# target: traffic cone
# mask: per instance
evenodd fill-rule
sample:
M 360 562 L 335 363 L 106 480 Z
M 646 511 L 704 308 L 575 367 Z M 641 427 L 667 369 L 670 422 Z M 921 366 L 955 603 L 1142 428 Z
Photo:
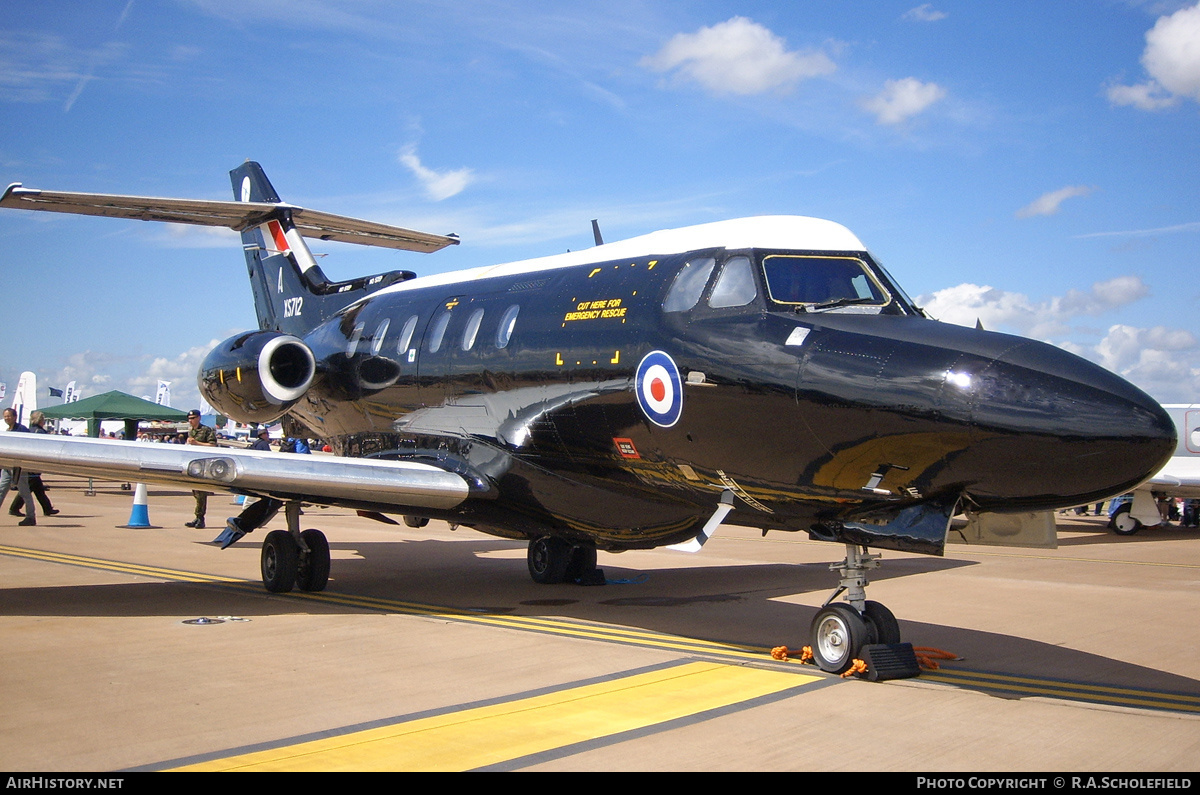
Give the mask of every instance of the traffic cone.
M 145 484 L 141 483 L 137 483 L 135 488 L 132 508 L 130 517 L 127 524 L 120 527 L 131 528 L 153 528 L 149 520 L 147 498 L 147 490 Z

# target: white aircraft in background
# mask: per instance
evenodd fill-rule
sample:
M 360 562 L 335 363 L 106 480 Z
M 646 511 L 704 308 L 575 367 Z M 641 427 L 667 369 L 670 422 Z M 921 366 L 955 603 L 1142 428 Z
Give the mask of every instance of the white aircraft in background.
M 1133 535 L 1143 528 L 1160 524 L 1163 520 L 1158 508 L 1158 499 L 1164 498 L 1200 499 L 1200 404 L 1166 404 L 1162 406 L 1174 420 L 1178 435 L 1177 451 L 1157 473 L 1134 490 L 1132 500 L 1119 505 L 1111 518 L 1111 526 L 1118 535 Z

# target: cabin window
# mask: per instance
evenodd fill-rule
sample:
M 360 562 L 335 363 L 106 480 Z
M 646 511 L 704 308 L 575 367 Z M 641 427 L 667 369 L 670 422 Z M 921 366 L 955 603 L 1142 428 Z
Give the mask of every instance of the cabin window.
M 710 307 L 715 308 L 737 307 L 746 305 L 757 297 L 757 288 L 751 261 L 747 256 L 736 256 L 725 263 L 708 301 Z
M 435 353 L 440 349 L 451 315 L 450 310 L 444 310 L 437 318 L 434 323 L 430 332 L 429 349 L 430 353 Z
M 359 323 L 354 328 L 347 343 L 346 350 L 346 357 L 352 357 L 355 355 L 365 327 L 365 323 Z
M 390 319 L 384 319 L 377 328 L 372 339 L 371 352 L 371 356 L 377 356 L 381 349 L 390 324 Z
M 471 313 L 465 326 L 461 340 L 461 349 L 468 352 L 473 346 L 484 315 L 484 308 L 478 308 Z
M 406 353 L 410 345 L 419 317 L 418 315 L 411 315 L 402 327 L 397 346 L 397 352 L 402 355 Z
M 502 316 L 497 329 L 495 342 L 497 348 L 501 349 L 506 348 L 511 339 L 517 317 L 520 310 L 519 305 L 514 304 L 507 308 Z
M 870 275 L 862 261 L 853 257 L 785 255 L 772 255 L 764 258 L 763 265 L 769 296 L 775 302 L 789 304 L 819 304 L 837 302 L 852 304 L 880 305 L 888 302 L 887 294 Z
M 715 259 L 706 257 L 687 262 L 677 275 L 663 303 L 663 312 L 678 312 L 692 309 L 698 302 L 715 264 Z

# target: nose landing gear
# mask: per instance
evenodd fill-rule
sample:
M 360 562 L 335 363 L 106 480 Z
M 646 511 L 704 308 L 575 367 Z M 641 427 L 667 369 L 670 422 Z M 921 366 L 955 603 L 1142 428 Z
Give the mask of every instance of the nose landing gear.
M 897 644 L 901 642 L 899 625 L 891 611 L 880 603 L 866 600 L 867 571 L 878 567 L 881 556 L 869 554 L 864 546 L 861 551 L 857 545 L 846 544 L 846 558 L 841 562 L 830 566 L 831 570 L 839 571 L 841 575 L 839 586 L 814 617 L 810 630 L 810 640 L 814 661 L 825 671 L 839 674 L 849 669 L 856 658 L 860 657 L 864 646 L 876 644 Z M 841 593 L 846 593 L 846 602 L 832 603 Z

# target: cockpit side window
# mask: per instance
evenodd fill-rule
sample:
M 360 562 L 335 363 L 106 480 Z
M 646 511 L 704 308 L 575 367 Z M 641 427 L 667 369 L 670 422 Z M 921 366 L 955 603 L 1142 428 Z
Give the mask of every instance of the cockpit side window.
M 715 258 L 705 257 L 688 261 L 677 275 L 663 303 L 663 312 L 679 312 L 691 309 L 698 303 L 715 264 Z
M 821 304 L 835 302 L 878 306 L 887 303 L 889 296 L 872 276 L 862 261 L 854 257 L 807 255 L 769 255 L 762 260 L 770 299 L 778 303 L 793 304 Z
M 757 290 L 752 265 L 748 256 L 736 256 L 726 262 L 710 295 L 708 303 L 711 308 L 720 308 L 744 306 L 756 298 Z

